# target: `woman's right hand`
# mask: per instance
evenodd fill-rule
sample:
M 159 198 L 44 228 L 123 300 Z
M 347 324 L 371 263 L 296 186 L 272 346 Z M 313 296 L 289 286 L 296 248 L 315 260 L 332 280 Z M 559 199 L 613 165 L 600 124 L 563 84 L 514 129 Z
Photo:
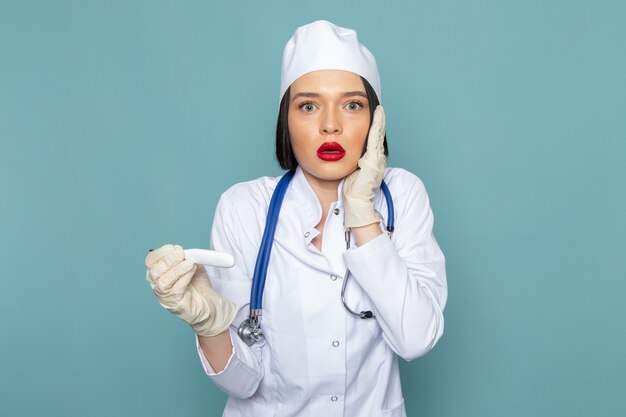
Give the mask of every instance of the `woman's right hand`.
M 213 290 L 204 266 L 194 263 L 191 259 L 186 259 L 182 246 L 167 244 L 149 253 L 145 260 L 147 271 L 146 278 L 162 306 L 188 323 L 199 336 L 214 336 L 221 333 L 228 328 L 236 315 L 237 309 L 236 305 Z

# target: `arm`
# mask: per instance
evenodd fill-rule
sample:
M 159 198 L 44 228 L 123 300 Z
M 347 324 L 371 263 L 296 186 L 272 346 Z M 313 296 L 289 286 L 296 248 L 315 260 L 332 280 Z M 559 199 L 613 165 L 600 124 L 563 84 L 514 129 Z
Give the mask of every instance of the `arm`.
M 228 330 L 212 337 L 198 336 L 198 341 L 202 351 L 210 366 L 215 372 L 221 372 L 225 368 L 228 361 L 232 354 L 233 349 Z
M 397 228 L 392 242 L 385 234 L 370 239 L 359 245 L 359 240 L 367 231 L 353 231 L 359 247 L 349 250 L 344 254 L 344 258 L 351 273 L 374 303 L 373 310 L 382 329 L 385 340 L 398 355 L 407 360 L 411 360 L 428 352 L 436 343 L 444 332 L 443 310 L 447 299 L 447 288 L 445 268 L 445 259 L 432 233 L 433 217 L 426 191 L 420 180 L 414 177 L 413 185 L 401 184 L 397 189 L 407 188 L 408 192 L 393 198 L 398 210 Z
M 378 106 L 375 111 L 367 142 L 367 150 L 358 163 L 359 168 L 347 177 L 343 185 L 344 225 L 353 231 L 358 247 L 344 252 L 344 259 L 349 270 L 374 303 L 374 313 L 383 331 L 383 336 L 393 350 L 400 356 L 408 360 L 421 356 L 431 349 L 443 333 L 443 310 L 447 296 L 447 288 L 443 255 L 432 234 L 433 218 L 427 195 L 421 180 L 405 171 L 398 172 L 394 202 L 397 207 L 396 230 L 392 243 L 385 235 L 379 234 L 371 225 L 377 226 L 379 222 L 374 210 L 375 194 L 380 185 L 384 175 L 386 160 L 384 153 L 385 117 L 382 107 Z
M 257 231 L 245 228 L 240 219 L 253 219 L 257 217 L 253 206 L 241 206 L 241 198 L 251 200 L 250 191 L 235 187 L 225 193 L 218 203 L 213 223 L 211 237 L 213 249 L 232 254 L 235 259 L 235 266 L 231 268 L 215 268 L 208 271 L 214 289 L 224 297 L 233 301 L 237 306 L 238 312 L 229 329 L 219 335 L 209 338 L 197 337 L 198 353 L 207 376 L 222 390 L 228 394 L 240 398 L 248 398 L 256 391 L 263 375 L 263 371 L 260 359 L 262 343 L 249 347 L 238 338 L 237 329 L 240 323 L 247 317 L 248 311 L 252 270 L 256 257 L 256 249 L 254 243 L 257 239 L 254 235 Z

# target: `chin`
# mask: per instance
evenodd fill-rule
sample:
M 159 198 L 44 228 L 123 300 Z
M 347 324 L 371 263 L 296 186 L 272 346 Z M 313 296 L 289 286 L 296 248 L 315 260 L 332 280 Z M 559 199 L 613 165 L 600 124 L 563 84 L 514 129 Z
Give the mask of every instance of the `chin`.
M 357 169 L 357 165 L 355 163 L 354 167 L 346 166 L 332 166 L 316 167 L 316 169 L 308 169 L 303 166 L 302 169 L 312 176 L 321 180 L 330 181 L 335 181 L 340 180 L 349 175 Z

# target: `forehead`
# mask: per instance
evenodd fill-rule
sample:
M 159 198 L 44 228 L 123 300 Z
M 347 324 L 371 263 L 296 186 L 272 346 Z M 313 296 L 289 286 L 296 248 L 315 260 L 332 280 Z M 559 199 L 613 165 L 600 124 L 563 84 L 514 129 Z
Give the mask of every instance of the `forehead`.
M 357 91 L 366 92 L 360 76 L 352 72 L 340 70 L 318 70 L 306 74 L 300 77 L 293 82 L 290 89 L 292 95 L 301 92 L 330 93 L 339 93 L 347 91 Z

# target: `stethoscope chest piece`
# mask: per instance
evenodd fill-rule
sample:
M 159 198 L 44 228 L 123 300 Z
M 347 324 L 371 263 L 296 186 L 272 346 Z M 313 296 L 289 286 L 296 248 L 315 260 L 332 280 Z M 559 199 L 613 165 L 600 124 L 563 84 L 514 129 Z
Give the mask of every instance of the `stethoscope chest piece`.
M 264 337 L 262 329 L 260 328 L 260 324 L 257 318 L 248 318 L 242 322 L 238 329 L 238 335 L 248 346 L 252 346 L 255 343 L 259 341 Z

